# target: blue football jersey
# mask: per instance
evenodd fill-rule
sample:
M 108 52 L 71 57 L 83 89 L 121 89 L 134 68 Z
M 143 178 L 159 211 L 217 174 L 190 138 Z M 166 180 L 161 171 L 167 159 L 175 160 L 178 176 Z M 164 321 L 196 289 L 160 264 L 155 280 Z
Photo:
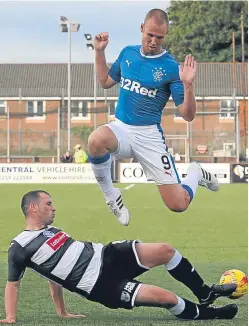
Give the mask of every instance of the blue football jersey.
M 109 74 L 112 79 L 120 83 L 120 92 L 115 116 L 124 123 L 131 125 L 148 125 L 157 124 L 161 122 L 162 111 L 171 95 L 176 107 L 184 102 L 184 88 L 179 76 L 179 64 L 165 50 L 160 54 L 152 56 L 146 56 L 141 51 L 141 46 L 126 46 L 121 52 L 118 58 L 113 64 L 110 69 Z

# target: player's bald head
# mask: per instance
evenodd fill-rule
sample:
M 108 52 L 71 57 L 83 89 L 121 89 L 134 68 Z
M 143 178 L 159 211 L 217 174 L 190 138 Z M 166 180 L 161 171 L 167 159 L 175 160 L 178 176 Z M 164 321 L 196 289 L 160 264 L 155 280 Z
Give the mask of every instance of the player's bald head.
M 167 15 L 166 12 L 160 9 L 151 9 L 147 14 L 145 18 L 144 23 L 145 24 L 149 21 L 147 20 L 153 19 L 156 23 L 158 25 L 169 24 L 169 20 Z

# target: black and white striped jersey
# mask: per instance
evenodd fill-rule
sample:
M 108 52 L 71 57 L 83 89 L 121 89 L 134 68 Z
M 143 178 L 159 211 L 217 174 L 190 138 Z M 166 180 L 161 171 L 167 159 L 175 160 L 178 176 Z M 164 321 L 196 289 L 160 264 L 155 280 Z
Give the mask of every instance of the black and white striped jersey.
M 102 266 L 102 256 L 104 245 L 90 242 L 84 242 L 76 241 L 63 231 L 55 227 L 49 226 L 39 230 L 25 230 L 12 240 L 8 252 L 8 281 L 18 281 L 23 275 L 26 267 L 30 268 L 42 276 L 55 282 L 61 285 L 72 292 L 76 292 L 87 297 L 91 292 L 100 274 Z

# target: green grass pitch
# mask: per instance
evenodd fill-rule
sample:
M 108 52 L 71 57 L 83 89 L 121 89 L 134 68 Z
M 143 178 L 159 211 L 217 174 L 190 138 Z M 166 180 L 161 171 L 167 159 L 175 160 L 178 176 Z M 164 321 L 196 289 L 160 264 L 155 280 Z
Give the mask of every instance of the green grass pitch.
M 0 235 L 0 319 L 4 318 L 4 290 L 7 272 L 6 253 L 10 240 L 22 230 L 24 225 L 24 219 L 20 211 L 20 200 L 23 194 L 28 191 L 42 188 L 51 194 L 57 209 L 55 225 L 62 228 L 74 238 L 81 240 L 87 240 L 106 243 L 113 240 L 130 239 L 139 239 L 145 242 L 169 242 L 191 261 L 204 278 L 210 284 L 217 282 L 224 271 L 233 268 L 240 269 L 247 273 L 247 235 L 248 231 L 247 216 L 247 185 L 238 184 L 222 185 L 218 193 L 209 192 L 204 189 L 198 189 L 196 197 L 188 210 L 180 214 L 170 212 L 163 204 L 155 186 L 151 184 L 139 184 L 128 190 L 124 190 L 124 199 L 132 214 L 132 219 L 129 228 L 122 227 L 108 211 L 98 185 L 0 185 L 1 202 Z M 131 311 L 119 310 L 110 310 L 100 305 L 88 301 L 66 291 L 65 299 L 69 312 L 84 314 L 88 317 L 82 320 L 61 320 L 57 316 L 49 295 L 47 282 L 32 272 L 27 270 L 21 284 L 18 312 L 18 325 L 71 325 L 104 326 L 185 325 L 203 325 L 205 322 L 191 322 L 177 320 L 164 309 L 154 308 L 135 308 Z M 171 277 L 162 266 L 147 273 L 140 278 L 143 282 L 150 283 L 164 287 L 184 297 L 195 300 L 190 291 Z M 206 321 L 205 325 L 232 325 L 241 326 L 248 325 L 247 308 L 247 295 L 235 301 L 224 298 L 216 300 L 216 305 L 236 302 L 239 307 L 239 313 L 233 321 Z M 116 185 L 122 189 L 127 185 Z

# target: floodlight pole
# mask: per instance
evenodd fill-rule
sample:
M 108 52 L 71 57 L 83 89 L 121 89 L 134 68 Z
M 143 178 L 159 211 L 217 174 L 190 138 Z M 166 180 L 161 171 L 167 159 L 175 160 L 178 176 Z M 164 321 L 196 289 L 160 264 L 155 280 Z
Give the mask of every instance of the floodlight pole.
M 60 130 L 61 122 L 60 118 L 61 120 L 61 109 L 59 105 L 58 109 L 57 118 L 57 163 L 60 163 L 60 155 L 61 157 L 60 153 L 61 149 L 60 147 L 61 143 L 60 134 L 61 136 Z
M 10 110 L 8 105 L 7 108 L 7 163 L 10 163 Z
M 97 83 L 96 68 L 95 53 L 95 49 L 93 49 L 94 57 L 93 55 L 94 59 L 93 71 L 94 83 L 94 131 L 97 127 L 97 114 L 96 110 L 97 100 Z
M 239 106 L 237 106 L 236 99 L 236 67 L 235 48 L 235 32 L 233 32 L 232 35 L 232 39 L 233 57 L 233 69 L 232 73 L 233 77 L 233 97 L 235 108 L 235 117 L 234 115 L 235 121 L 235 133 L 236 139 L 235 137 L 236 149 L 236 163 L 240 164 L 239 163 L 240 159 L 240 130 L 239 111 Z
M 68 34 L 68 127 L 67 125 L 68 131 L 68 151 L 72 150 L 71 149 L 71 33 L 74 32 L 78 32 L 80 25 L 79 23 L 68 20 L 65 16 L 60 16 L 60 23 L 61 31 L 63 32 L 67 32 Z
M 69 20 L 67 24 L 68 28 L 68 127 L 68 151 L 71 151 L 71 23 Z

